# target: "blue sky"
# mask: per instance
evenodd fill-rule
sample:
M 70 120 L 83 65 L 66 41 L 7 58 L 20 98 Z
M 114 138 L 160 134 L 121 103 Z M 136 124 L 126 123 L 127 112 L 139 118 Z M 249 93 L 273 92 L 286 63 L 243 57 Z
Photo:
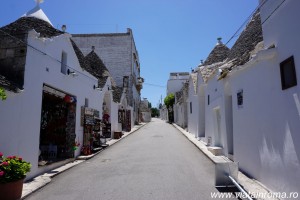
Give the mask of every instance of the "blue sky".
M 201 59 L 205 60 L 217 41 L 217 37 L 222 37 L 225 44 L 243 23 L 258 5 L 258 0 L 108 0 L 45 0 L 41 7 L 56 28 L 60 28 L 62 24 L 67 24 L 67 32 L 72 33 L 103 33 L 126 32 L 126 28 L 132 28 L 135 41 L 139 55 L 141 66 L 141 76 L 145 78 L 145 83 L 142 92 L 142 97 L 147 97 L 154 107 L 159 103 L 161 95 L 164 99 L 166 91 L 166 85 L 170 72 L 188 72 L 199 64 Z M 1 27 L 14 21 L 35 6 L 34 0 L 1 0 L 0 19 L 0 25 Z M 231 47 L 236 38 L 227 45 Z

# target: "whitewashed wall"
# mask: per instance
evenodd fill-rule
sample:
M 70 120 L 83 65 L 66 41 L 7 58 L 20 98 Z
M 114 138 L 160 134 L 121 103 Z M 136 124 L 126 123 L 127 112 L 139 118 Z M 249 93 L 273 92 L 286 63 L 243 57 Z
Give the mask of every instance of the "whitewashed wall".
M 188 107 L 187 111 L 188 117 L 188 131 L 196 137 L 198 137 L 198 130 L 199 112 L 199 108 L 200 106 L 199 101 L 199 97 L 197 92 L 197 90 L 195 94 L 195 90 L 193 80 L 191 77 L 189 80 L 189 89 L 188 93 L 189 95 L 187 100 L 188 102 Z
M 31 178 L 49 169 L 49 168 L 38 167 L 40 127 L 42 100 L 43 83 L 77 97 L 76 118 L 76 136 L 82 142 L 83 132 L 83 128 L 80 124 L 80 118 L 81 108 L 85 103 L 85 98 L 89 98 L 89 107 L 96 109 L 101 111 L 102 100 L 102 96 L 100 92 L 95 92 L 92 85 L 97 84 L 97 79 L 81 69 L 67 34 L 58 36 L 52 39 L 38 39 L 36 32 L 30 31 L 28 38 L 28 43 L 38 49 L 42 50 L 57 60 L 61 59 L 62 50 L 68 54 L 67 65 L 80 72 L 79 76 L 76 77 L 65 75 L 60 72 L 62 65 L 55 60 L 29 47 L 28 46 L 25 70 L 24 91 L 18 94 L 13 94 L 9 93 L 7 101 L 0 101 L 0 121 L 1 125 L 0 144 L 1 150 L 4 154 L 21 156 L 32 164 L 32 169 L 26 178 Z M 75 153 L 76 156 L 79 155 L 80 147 Z
M 173 107 L 174 123 L 179 124 L 178 122 L 178 118 L 179 108 L 177 107 L 180 107 L 176 104 L 174 104 Z M 166 111 L 167 112 L 168 112 L 167 108 Z M 166 121 L 168 119 L 167 117 Z
M 199 72 L 198 74 L 198 83 L 197 89 L 199 109 L 198 112 L 197 132 L 197 136 L 198 138 L 205 137 L 205 101 L 206 97 L 205 95 L 206 85 L 203 81 L 202 76 Z
M 120 130 L 119 124 L 118 121 L 118 117 L 119 103 L 112 102 L 112 106 L 111 109 L 112 107 L 111 118 L 111 128 L 112 138 L 114 133 L 115 132 L 119 132 L 123 130 Z
M 188 80 L 189 80 L 189 75 L 181 75 L 183 76 L 177 75 L 179 76 L 170 76 L 168 81 L 167 84 L 167 95 L 171 93 L 173 93 L 175 95 L 176 92 L 180 91 L 184 83 Z
M 150 122 L 151 120 L 151 112 L 142 112 L 143 122 Z
M 204 94 L 205 89 L 205 85 L 203 81 L 202 77 L 200 73 L 197 73 L 197 85 L 195 90 L 194 88 L 192 79 L 189 80 L 189 97 L 188 102 L 192 102 L 192 113 L 190 113 L 190 104 L 188 104 L 188 131 L 193 134 L 197 138 L 204 137 L 205 135 L 205 92 Z M 195 95 L 195 91 L 196 89 L 196 93 Z
M 274 43 L 276 48 L 260 52 L 256 58 L 257 62 L 252 64 L 252 66 L 242 71 L 237 72 L 232 75 L 232 87 L 233 93 L 243 88 L 244 94 L 244 104 L 242 109 L 236 108 L 236 98 L 233 98 L 234 134 L 234 145 L 235 159 L 240 162 L 240 167 L 249 174 L 260 181 L 273 191 L 290 192 L 300 192 L 300 148 L 298 144 L 300 140 L 300 111 L 297 107 L 297 103 L 299 99 L 300 92 L 299 85 L 285 90 L 281 90 L 280 66 L 280 62 L 293 55 L 295 60 L 297 78 L 299 84 L 300 70 L 300 60 L 299 47 L 300 43 L 298 38 L 300 31 L 299 27 L 295 25 L 299 16 L 298 8 L 300 7 L 300 2 L 288 0 L 263 24 L 263 30 L 265 45 L 267 47 Z M 270 14 L 281 2 L 270 0 L 261 10 L 262 21 L 264 21 Z
M 187 128 L 188 119 L 187 118 L 188 113 L 187 108 L 188 108 L 187 104 L 189 103 L 186 102 L 182 102 L 184 103 L 178 103 L 173 106 L 174 110 L 174 121 L 175 123 L 183 128 Z
M 228 146 L 233 143 L 228 140 L 228 135 L 232 135 L 232 116 L 230 111 L 229 113 L 227 108 L 231 106 L 231 96 L 226 92 L 225 87 L 228 83 L 224 80 L 218 80 L 218 74 L 214 74 L 211 78 L 207 83 L 205 94 L 206 94 L 205 101 L 205 137 L 206 143 L 209 136 L 212 140 L 212 146 L 221 147 L 224 155 L 228 156 L 229 148 L 232 148 Z M 218 118 L 217 113 L 220 113 Z M 209 96 L 209 103 L 208 100 L 208 94 Z M 217 124 L 219 120 L 219 125 Z
M 165 106 L 164 104 L 160 110 L 160 118 L 163 120 L 167 120 L 168 119 L 167 116 L 167 110 Z M 174 114 L 174 121 L 175 119 L 175 112 Z
M 236 98 L 233 98 L 234 134 L 234 154 L 235 160 L 239 162 L 240 168 L 251 176 L 259 180 L 269 188 L 274 191 L 289 192 L 299 192 L 300 178 L 300 168 L 299 159 L 300 149 L 298 144 L 300 140 L 299 131 L 300 133 L 300 120 L 299 113 L 296 108 L 294 94 L 299 94 L 299 88 L 296 87 L 288 89 L 290 91 L 281 91 L 280 69 L 277 56 L 271 60 L 262 61 L 240 72 L 235 73 L 232 77 L 232 88 L 233 92 L 243 89 L 244 97 L 244 103 L 243 108 L 238 108 Z M 252 81 L 254 76 L 256 81 Z

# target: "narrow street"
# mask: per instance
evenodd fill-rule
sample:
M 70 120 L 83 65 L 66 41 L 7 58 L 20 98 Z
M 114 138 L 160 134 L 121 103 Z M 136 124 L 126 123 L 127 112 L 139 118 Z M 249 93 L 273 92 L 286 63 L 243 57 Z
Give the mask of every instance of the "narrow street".
M 45 200 L 49 199 L 62 200 L 79 200 L 88 199 L 111 200 L 201 200 L 211 199 L 211 192 L 219 192 L 214 186 L 214 164 L 207 158 L 175 128 L 171 125 L 159 119 L 153 119 L 151 122 L 121 141 L 105 150 L 93 158 L 53 178 L 50 184 L 29 196 L 26 200 Z

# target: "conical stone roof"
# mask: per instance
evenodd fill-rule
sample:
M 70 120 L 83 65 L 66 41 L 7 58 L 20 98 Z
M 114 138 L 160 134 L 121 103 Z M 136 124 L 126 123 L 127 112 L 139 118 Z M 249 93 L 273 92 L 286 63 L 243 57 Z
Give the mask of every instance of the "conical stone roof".
M 257 11 L 253 16 L 251 20 L 247 25 L 243 32 L 240 35 L 240 36 L 235 43 L 231 49 L 228 56 L 227 61 L 235 60 L 233 62 L 233 66 L 231 67 L 244 65 L 246 63 L 250 60 L 250 52 L 254 50 L 256 46 L 259 42 L 263 41 L 262 27 L 261 22 L 260 13 L 258 9 Z
M 230 49 L 225 45 L 221 42 L 220 38 L 219 37 L 219 41 L 211 52 L 206 60 L 205 59 L 204 65 L 210 65 L 216 63 L 221 62 L 226 59 L 229 53 Z
M 98 78 L 99 82 L 99 87 L 101 87 L 102 88 L 105 84 L 108 77 L 112 77 L 108 70 L 101 59 L 99 57 L 93 50 L 85 57 L 85 59 L 89 64 L 86 68 L 86 70 L 94 76 Z M 112 85 L 114 86 L 116 85 L 114 81 L 112 79 Z

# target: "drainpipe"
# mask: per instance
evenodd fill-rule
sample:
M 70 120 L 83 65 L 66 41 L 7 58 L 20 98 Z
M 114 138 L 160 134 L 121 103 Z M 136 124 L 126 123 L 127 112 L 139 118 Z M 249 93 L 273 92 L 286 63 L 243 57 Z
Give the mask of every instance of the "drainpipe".
M 228 176 L 233 183 L 244 195 L 248 200 L 253 200 L 249 195 L 239 184 L 235 179 L 230 176 Z

